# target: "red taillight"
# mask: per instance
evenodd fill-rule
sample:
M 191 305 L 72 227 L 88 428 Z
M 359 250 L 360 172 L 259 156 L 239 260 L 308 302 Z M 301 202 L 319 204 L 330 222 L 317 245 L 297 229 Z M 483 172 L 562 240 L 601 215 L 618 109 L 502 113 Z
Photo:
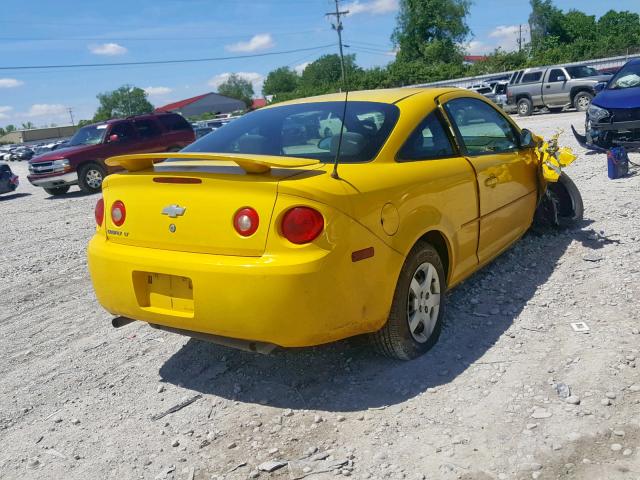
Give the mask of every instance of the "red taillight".
M 121 226 L 125 222 L 126 216 L 126 211 L 125 206 L 123 202 L 118 200 L 112 204 L 111 211 L 111 218 L 113 223 L 117 226 Z
M 237 211 L 234 217 L 233 222 L 235 230 L 241 235 L 247 237 L 252 235 L 257 231 L 259 224 L 259 217 L 257 212 L 252 207 L 244 207 Z
M 100 198 L 96 204 L 94 213 L 97 226 L 101 227 L 104 219 L 104 202 L 103 198 Z
M 291 242 L 295 244 L 304 244 L 313 241 L 322 231 L 324 227 L 324 219 L 320 212 L 312 208 L 306 207 L 294 207 L 285 214 L 282 223 L 282 234 Z

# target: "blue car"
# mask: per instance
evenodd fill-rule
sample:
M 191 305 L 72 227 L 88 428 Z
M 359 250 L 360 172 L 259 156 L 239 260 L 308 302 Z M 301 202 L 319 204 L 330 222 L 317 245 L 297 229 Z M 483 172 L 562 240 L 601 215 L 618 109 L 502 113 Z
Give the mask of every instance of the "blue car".
M 0 164 L 0 194 L 9 193 L 15 191 L 18 186 L 19 181 L 18 176 L 14 175 L 9 166 L 5 164 Z
M 575 136 L 584 147 L 595 150 L 603 151 L 615 146 L 623 146 L 628 150 L 640 149 L 640 59 L 633 59 L 628 62 L 607 82 L 597 84 L 595 88 L 597 93 L 586 113 L 585 130 L 585 136 L 581 135 L 572 127 Z

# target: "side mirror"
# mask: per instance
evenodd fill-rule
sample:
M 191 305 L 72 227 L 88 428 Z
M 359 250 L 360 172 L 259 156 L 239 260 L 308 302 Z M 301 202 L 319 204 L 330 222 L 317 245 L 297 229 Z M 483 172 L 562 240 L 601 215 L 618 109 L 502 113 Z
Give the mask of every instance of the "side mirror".
M 527 129 L 522 129 L 520 135 L 520 147 L 523 148 L 527 148 L 534 147 L 535 145 L 533 135 L 531 131 Z
M 594 87 L 596 94 L 602 91 L 603 91 L 607 84 L 607 82 L 598 82 Z
M 109 137 L 109 143 L 117 143 L 120 139 L 120 137 L 116 134 L 111 134 Z
M 317 145 L 319 149 L 329 151 L 331 148 L 332 138 L 331 136 L 323 138 L 319 141 Z

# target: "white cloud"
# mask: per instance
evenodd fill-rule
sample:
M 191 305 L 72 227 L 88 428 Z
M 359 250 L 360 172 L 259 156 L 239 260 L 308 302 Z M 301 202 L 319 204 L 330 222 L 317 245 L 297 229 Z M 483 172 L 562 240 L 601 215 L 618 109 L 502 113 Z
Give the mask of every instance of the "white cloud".
M 397 11 L 399 7 L 398 0 L 373 0 L 361 2 L 360 0 L 356 0 L 351 3 L 344 5 L 343 9 L 349 11 L 349 15 L 353 15 L 363 13 L 367 13 L 377 15 L 391 13 Z
M 0 119 L 6 119 L 10 117 L 9 112 L 13 111 L 13 107 L 7 106 L 0 106 Z
M 26 115 L 30 117 L 54 116 L 58 116 L 66 114 L 67 107 L 63 105 L 59 104 L 33 104 L 30 108 Z
M 24 84 L 24 82 L 23 81 L 12 78 L 0 78 L 0 88 L 11 88 L 18 87 Z
M 91 45 L 88 47 L 91 53 L 98 55 L 113 56 L 122 55 L 128 52 L 128 49 L 116 43 L 105 43 L 98 45 Z
M 271 35 L 272 34 L 258 34 L 253 36 L 249 41 L 243 42 L 238 42 L 224 47 L 230 52 L 245 53 L 255 52 L 271 48 L 275 45 L 275 43 Z
M 472 55 L 482 55 L 487 54 L 493 51 L 496 47 L 487 44 L 481 41 L 477 40 L 473 40 L 464 45 L 464 48 L 467 54 Z
M 235 72 L 236 75 L 252 83 L 255 93 L 258 93 L 262 88 L 262 84 L 264 80 L 264 76 L 256 72 Z M 230 72 L 226 72 L 215 76 L 209 80 L 208 85 L 213 87 L 217 89 L 220 85 L 226 81 L 233 74 Z
M 166 87 L 161 86 L 155 87 L 150 86 L 143 89 L 149 96 L 159 96 L 166 95 L 172 92 L 173 90 L 172 88 Z
M 302 74 L 305 69 L 311 62 L 307 61 L 307 62 L 302 63 L 294 67 L 294 71 L 300 75 Z
M 491 49 L 499 47 L 506 51 L 512 51 L 518 49 L 518 40 L 520 32 L 519 30 L 520 26 L 518 25 L 500 25 L 488 34 L 489 37 L 497 40 L 497 44 Z M 529 42 L 528 26 L 524 25 L 522 30 L 523 44 Z

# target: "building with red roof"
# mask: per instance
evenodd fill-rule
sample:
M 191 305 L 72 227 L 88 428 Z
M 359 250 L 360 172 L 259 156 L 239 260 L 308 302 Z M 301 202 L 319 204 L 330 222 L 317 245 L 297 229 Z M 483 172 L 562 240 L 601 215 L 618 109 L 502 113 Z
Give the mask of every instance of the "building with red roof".
M 206 113 L 218 114 L 223 113 L 229 113 L 240 110 L 246 110 L 247 106 L 242 101 L 224 96 L 214 92 L 210 92 L 159 107 L 155 109 L 155 113 L 166 112 L 178 113 L 186 117 L 197 116 Z

